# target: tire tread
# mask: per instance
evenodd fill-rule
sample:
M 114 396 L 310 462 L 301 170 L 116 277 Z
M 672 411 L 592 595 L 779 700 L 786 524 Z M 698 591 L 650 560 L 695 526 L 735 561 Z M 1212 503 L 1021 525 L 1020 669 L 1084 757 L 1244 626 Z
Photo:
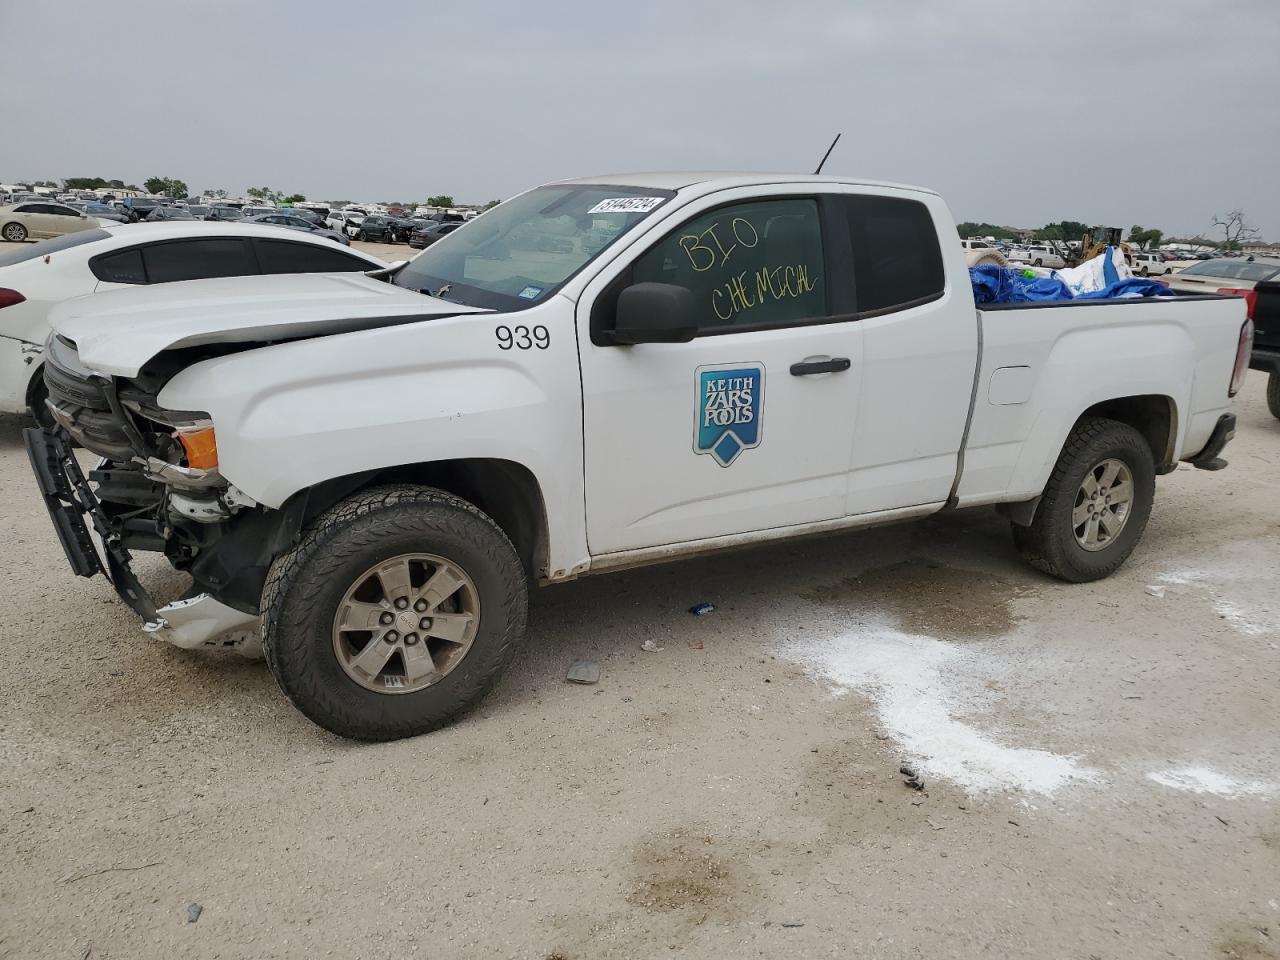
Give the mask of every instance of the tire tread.
M 1094 417 L 1080 420 L 1069 435 L 1047 482 L 1031 526 L 1012 525 L 1013 539 L 1023 561 L 1050 576 L 1070 582 L 1083 582 L 1108 576 L 1122 565 L 1140 538 L 1149 518 L 1153 497 L 1139 500 L 1135 492 L 1135 516 L 1131 516 L 1125 528 L 1137 523 L 1137 534 L 1129 548 L 1116 553 L 1086 572 L 1070 560 L 1062 531 L 1053 527 L 1064 497 L 1069 498 L 1073 507 L 1078 487 L 1071 479 L 1083 460 L 1090 459 L 1089 448 L 1103 445 L 1109 438 L 1135 448 L 1138 457 L 1145 457 L 1154 464 L 1145 438 L 1133 427 L 1111 419 Z
M 322 514 L 306 529 L 296 545 L 273 562 L 264 585 L 261 609 L 265 659 L 282 690 L 294 705 L 316 723 L 342 736 L 367 741 L 387 741 L 424 733 L 448 724 L 485 695 L 498 679 L 524 634 L 527 620 L 527 584 L 514 546 L 494 521 L 470 502 L 438 489 L 407 484 L 373 488 L 353 495 Z M 448 703 L 423 716 L 395 722 L 384 718 L 373 724 L 350 702 L 328 690 L 317 672 L 298 668 L 299 646 L 309 642 L 311 613 L 321 605 L 321 594 L 332 585 L 326 575 L 346 560 L 344 553 L 325 549 L 354 522 L 373 515 L 377 522 L 366 536 L 371 540 L 379 534 L 421 534 L 408 520 L 421 517 L 424 510 L 431 512 L 433 523 L 479 545 L 506 582 L 507 589 L 502 612 L 506 628 L 487 669 L 475 675 Z

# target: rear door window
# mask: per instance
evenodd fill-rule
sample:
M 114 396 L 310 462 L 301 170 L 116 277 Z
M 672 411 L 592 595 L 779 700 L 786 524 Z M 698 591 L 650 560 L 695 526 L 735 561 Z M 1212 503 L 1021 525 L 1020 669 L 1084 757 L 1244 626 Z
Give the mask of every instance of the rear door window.
M 843 198 L 852 247 L 857 310 L 859 314 L 906 309 L 941 297 L 945 287 L 945 277 L 936 229 L 927 207 L 919 201 L 883 196 L 850 195 Z
M 147 277 L 150 284 L 220 277 L 251 275 L 259 273 L 258 266 L 247 241 L 239 238 L 219 238 L 166 242 L 143 248 L 143 256 Z
M 144 267 L 141 248 L 136 247 L 96 257 L 90 260 L 90 270 L 99 281 L 126 284 L 143 284 L 148 283 Z
M 263 274 L 362 272 L 375 269 L 376 265 L 351 255 L 343 250 L 322 245 L 275 240 L 258 239 L 254 241 Z

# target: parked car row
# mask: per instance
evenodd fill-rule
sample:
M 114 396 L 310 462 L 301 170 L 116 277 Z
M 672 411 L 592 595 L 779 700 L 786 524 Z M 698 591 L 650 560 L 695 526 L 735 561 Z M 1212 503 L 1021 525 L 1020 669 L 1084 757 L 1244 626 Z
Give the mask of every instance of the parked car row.
M 406 243 L 417 248 L 423 248 L 467 222 L 462 214 L 438 213 L 427 216 L 399 217 L 378 213 L 371 213 L 359 208 L 347 208 L 339 211 L 331 211 L 326 222 L 330 228 L 356 240 L 391 243 Z

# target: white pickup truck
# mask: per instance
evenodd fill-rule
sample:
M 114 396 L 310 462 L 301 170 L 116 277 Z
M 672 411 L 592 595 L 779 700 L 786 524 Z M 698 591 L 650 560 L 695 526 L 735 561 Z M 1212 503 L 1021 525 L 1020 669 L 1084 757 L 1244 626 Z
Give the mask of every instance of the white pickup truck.
M 33 469 L 75 573 L 106 573 L 149 630 L 183 646 L 251 645 L 259 624 L 266 659 L 284 691 L 311 720 L 342 735 L 376 741 L 422 733 L 479 700 L 526 632 L 527 583 L 545 584 L 752 543 L 923 517 L 943 510 L 997 504 L 1011 520 L 1015 545 L 1034 568 L 1072 582 L 1111 574 L 1143 535 L 1158 476 L 1184 460 L 1215 470 L 1235 424 L 1228 407 L 1248 365 L 1250 329 L 1242 300 L 1219 295 L 976 307 L 954 224 L 943 199 L 926 189 L 798 175 L 660 174 L 554 182 L 498 205 L 402 266 L 375 274 L 222 278 L 95 295 L 56 307 L 45 373 L 56 427 L 26 433 Z M 186 597 L 159 609 L 128 566 L 132 550 L 161 551 L 193 580 Z M 72 453 L 72 439 L 104 459 L 86 478 Z

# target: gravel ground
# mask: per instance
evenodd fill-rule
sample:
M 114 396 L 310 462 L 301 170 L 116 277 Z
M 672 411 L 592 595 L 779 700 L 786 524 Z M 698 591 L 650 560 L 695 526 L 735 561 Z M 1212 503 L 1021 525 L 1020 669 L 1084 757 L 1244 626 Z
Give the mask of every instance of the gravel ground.
M 522 958 L 771 957 L 1280 958 L 1280 606 L 1275 573 L 1280 564 L 1280 423 L 1266 413 L 1261 375 L 1252 374 L 1237 409 L 1242 421 L 1223 474 L 1182 469 L 1161 480 L 1148 534 L 1127 566 L 1106 582 L 1068 587 L 1020 566 L 1003 521 L 987 510 L 578 581 L 534 592 L 531 637 L 502 683 L 480 708 L 448 730 L 377 747 L 341 741 L 312 726 L 283 699 L 262 662 L 173 649 L 146 638 L 104 581 L 71 577 L 28 473 L 17 418 L 0 419 L 0 477 L 9 547 L 0 556 L 0 956 L 18 958 L 517 957 Z M 139 569 L 156 594 L 176 595 L 182 581 L 150 558 Z M 565 669 L 583 656 L 601 663 L 598 686 L 566 685 Z M 903 785 L 903 762 L 924 776 L 923 792 Z M 696 619 L 685 610 L 701 600 L 719 609 Z

